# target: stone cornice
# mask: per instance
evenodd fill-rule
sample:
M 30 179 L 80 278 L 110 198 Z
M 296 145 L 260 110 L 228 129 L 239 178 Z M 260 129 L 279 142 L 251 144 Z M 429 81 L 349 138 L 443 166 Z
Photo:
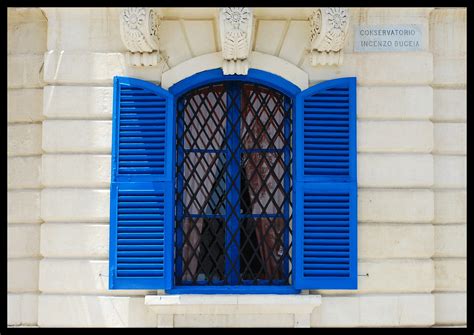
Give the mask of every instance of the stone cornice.
M 128 65 L 137 66 L 156 66 L 162 61 L 159 52 L 159 30 L 161 19 L 157 10 L 149 7 L 127 7 L 122 10 L 120 17 L 120 30 L 122 41 L 129 51 L 126 56 Z
M 220 9 L 219 20 L 220 34 L 222 46 L 223 65 L 222 66 L 224 74 L 247 74 L 249 66 L 247 59 L 251 48 L 252 28 L 252 23 L 253 17 L 251 8 L 241 7 L 228 7 Z
M 349 26 L 349 12 L 347 8 L 332 7 L 328 8 L 318 8 L 314 10 L 309 19 L 310 24 L 311 62 L 312 66 L 323 65 L 341 65 L 343 60 L 343 49 Z

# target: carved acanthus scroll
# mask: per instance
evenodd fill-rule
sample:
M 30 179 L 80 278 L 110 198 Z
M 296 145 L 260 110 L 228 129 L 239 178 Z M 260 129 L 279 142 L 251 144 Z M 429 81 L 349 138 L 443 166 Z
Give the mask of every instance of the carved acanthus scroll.
M 158 34 L 161 21 L 160 17 L 155 9 L 144 7 L 128 7 L 122 11 L 120 19 L 120 30 L 123 43 L 130 50 L 126 55 L 127 64 L 135 66 L 153 66 L 160 64 L 159 43 L 159 38 Z
M 252 13 L 251 9 L 244 7 L 228 7 L 220 10 L 220 33 L 222 45 L 223 65 L 223 70 L 224 74 L 239 74 L 246 75 L 249 67 L 247 59 L 250 51 L 250 46 L 252 34 Z
M 309 19 L 310 23 L 311 55 L 311 63 L 313 66 L 320 65 L 341 65 L 343 60 L 343 53 L 342 51 L 347 34 L 349 25 L 349 12 L 347 8 L 340 8 L 333 7 L 329 8 L 319 8 L 313 11 Z

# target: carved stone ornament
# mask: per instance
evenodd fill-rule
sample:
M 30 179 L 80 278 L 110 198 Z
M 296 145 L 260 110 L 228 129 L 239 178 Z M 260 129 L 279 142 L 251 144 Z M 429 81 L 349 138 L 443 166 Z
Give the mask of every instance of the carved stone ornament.
M 319 8 L 313 11 L 309 19 L 310 23 L 311 57 L 311 63 L 313 66 L 320 65 L 341 65 L 343 60 L 343 53 L 342 51 L 347 34 L 349 25 L 349 12 L 347 8 L 330 7 L 332 8 Z
M 160 62 L 159 47 L 159 38 L 158 34 L 161 21 L 159 15 L 154 9 L 145 7 L 128 7 L 123 10 L 120 17 L 120 29 L 122 40 L 124 44 L 130 52 L 126 54 L 127 64 L 135 66 L 152 66 L 156 65 Z
M 244 7 L 229 7 L 220 9 L 220 35 L 222 44 L 223 68 L 224 75 L 235 74 L 247 75 L 249 66 L 247 60 L 250 50 L 250 46 L 252 34 L 252 13 L 251 9 Z

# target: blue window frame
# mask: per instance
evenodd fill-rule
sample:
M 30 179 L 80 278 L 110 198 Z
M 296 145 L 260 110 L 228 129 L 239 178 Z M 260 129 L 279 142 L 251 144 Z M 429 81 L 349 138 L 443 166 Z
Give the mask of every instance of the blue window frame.
M 291 248 L 290 244 L 291 198 L 291 121 L 292 111 L 290 98 L 265 86 L 234 81 L 207 85 L 190 91 L 177 99 L 177 156 L 176 173 L 177 177 L 176 216 L 176 241 L 175 282 L 177 286 L 198 285 L 275 285 L 288 286 L 290 282 Z M 200 226 L 198 233 L 194 226 Z M 205 278 L 197 278 L 199 273 Z
M 357 289 L 357 206 L 356 133 L 356 78 L 342 78 L 317 84 L 302 92 L 298 87 L 280 77 L 260 70 L 250 69 L 247 76 L 235 75 L 223 76 L 221 68 L 198 73 L 175 84 L 167 91 L 158 86 L 133 78 L 115 77 L 114 82 L 110 242 L 110 273 L 109 288 L 114 289 L 164 289 L 169 293 L 297 293 L 301 289 Z M 176 161 L 180 159 L 176 152 L 176 136 L 180 129 L 176 124 L 179 98 L 187 92 L 217 82 L 253 83 L 269 87 L 290 98 L 294 115 L 292 119 L 293 181 L 293 247 L 291 283 L 283 286 L 273 285 L 178 286 L 175 281 L 175 254 L 174 227 L 177 204 L 175 200 Z M 229 175 L 236 169 L 236 162 L 229 165 Z

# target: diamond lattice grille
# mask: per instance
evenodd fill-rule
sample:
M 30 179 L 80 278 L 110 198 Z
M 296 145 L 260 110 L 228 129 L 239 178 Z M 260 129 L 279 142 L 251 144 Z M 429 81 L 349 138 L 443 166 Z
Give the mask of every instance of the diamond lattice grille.
M 212 84 L 189 92 L 179 99 L 177 105 L 176 197 L 175 256 L 175 280 L 177 285 L 288 285 L 291 274 L 291 203 L 292 181 L 291 175 L 292 157 L 291 143 L 292 137 L 291 100 L 279 92 L 260 85 L 229 81 L 224 83 Z

